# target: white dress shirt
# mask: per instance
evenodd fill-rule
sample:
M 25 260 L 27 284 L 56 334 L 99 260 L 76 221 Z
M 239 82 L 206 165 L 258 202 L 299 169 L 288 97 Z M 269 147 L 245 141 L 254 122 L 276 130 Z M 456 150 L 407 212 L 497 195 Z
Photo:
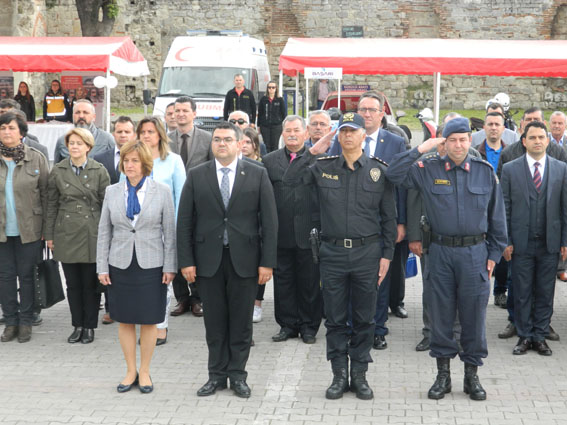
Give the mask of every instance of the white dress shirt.
M 232 163 L 225 167 L 216 159 L 215 160 L 219 188 L 220 190 L 222 179 L 224 175 L 220 168 L 229 168 L 230 172 L 228 173 L 229 181 L 229 195 L 231 195 L 235 179 L 238 160 L 237 156 Z
M 544 155 L 541 159 L 537 161 L 534 159 L 528 154 L 526 154 L 526 157 L 529 169 L 533 180 L 533 176 L 535 171 L 534 163 L 537 162 L 540 164 L 538 167 L 538 169 L 543 183 L 544 174 L 546 165 L 546 157 L 545 153 Z
M 371 134 L 367 134 L 366 137 L 370 137 L 372 140 L 369 142 L 370 156 L 374 156 L 374 155 L 376 151 L 377 144 L 377 140 L 380 129 L 378 129 L 378 130 Z
M 145 198 L 145 196 L 147 185 L 147 177 L 142 186 L 137 192 L 138 201 L 140 205 L 140 212 Z M 124 181 L 124 193 L 125 207 L 127 210 L 128 200 L 128 188 L 127 181 Z M 131 223 L 134 228 L 138 218 L 138 214 L 135 214 L 133 219 Z

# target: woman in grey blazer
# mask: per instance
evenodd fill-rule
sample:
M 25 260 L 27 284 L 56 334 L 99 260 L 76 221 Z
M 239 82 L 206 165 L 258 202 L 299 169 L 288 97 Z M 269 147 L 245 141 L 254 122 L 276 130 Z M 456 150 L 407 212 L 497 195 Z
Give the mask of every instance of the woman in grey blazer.
M 126 175 L 127 179 L 107 188 L 101 215 L 97 248 L 97 270 L 100 282 L 108 287 L 110 317 L 119 323 L 119 337 L 127 366 L 127 375 L 117 387 L 118 392 L 127 392 L 138 383 L 141 393 L 149 393 L 154 389 L 149 370 L 157 335 L 156 324 L 162 322 L 165 313 L 167 286 L 173 279 L 177 270 L 176 257 L 175 220 L 172 196 L 168 187 L 148 178 L 152 171 L 153 159 L 149 149 L 143 142 L 133 141 L 127 143 L 121 148 L 119 170 Z M 141 324 L 140 337 L 141 360 L 138 373 L 136 366 L 136 324 Z

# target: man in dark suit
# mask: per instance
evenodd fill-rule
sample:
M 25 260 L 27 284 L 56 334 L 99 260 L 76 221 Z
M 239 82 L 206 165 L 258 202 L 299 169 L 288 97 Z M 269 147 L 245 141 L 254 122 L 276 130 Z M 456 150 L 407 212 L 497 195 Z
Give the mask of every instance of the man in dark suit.
M 196 104 L 193 98 L 186 96 L 182 96 L 177 98 L 174 105 L 175 119 L 178 127 L 167 135 L 171 140 L 170 147 L 173 152 L 180 155 L 187 170 L 201 164 L 214 158 L 211 149 L 211 134 L 204 130 L 200 129 L 194 125 L 194 120 L 196 116 Z M 171 316 L 179 316 L 191 310 L 194 316 L 200 317 L 203 315 L 203 311 L 200 297 L 194 284 L 188 285 L 186 281 L 178 274 L 172 284 L 177 303 L 176 307 L 171 312 Z
M 245 368 L 249 353 L 252 336 L 252 318 L 254 301 L 258 284 L 265 284 L 272 276 L 272 271 L 276 264 L 278 223 L 274 195 L 266 169 L 247 161 L 239 160 L 238 155 L 242 138 L 239 128 L 228 122 L 223 122 L 214 130 L 212 146 L 215 159 L 190 170 L 182 194 L 178 213 L 177 236 L 179 266 L 183 275 L 188 282 L 194 282 L 198 278 L 197 283 L 204 305 L 204 318 L 209 356 L 208 363 L 209 381 L 197 392 L 197 396 L 207 396 L 227 387 L 226 378 L 230 378 L 230 385 L 237 396 L 247 398 L 251 393 L 246 381 L 247 374 Z
M 171 150 L 181 156 L 187 171 L 191 168 L 214 158 L 211 149 L 211 134 L 204 130 L 200 129 L 194 125 L 194 120 L 196 116 L 196 104 L 193 98 L 187 96 L 183 96 L 176 99 L 175 104 L 175 117 L 177 124 L 177 129 L 167 134 L 171 141 L 170 146 Z
M 503 149 L 500 155 L 498 166 L 497 175 L 501 178 L 503 165 L 516 159 L 524 155 L 526 151 L 523 141 L 525 135 L 524 130 L 528 123 L 535 121 L 542 122 L 545 126 L 544 114 L 541 108 L 537 107 L 525 109 L 520 125 L 521 138 L 520 143 L 514 143 Z M 506 306 L 509 314 L 508 323 L 503 331 L 497 335 L 499 338 L 504 339 L 511 338 L 517 334 L 517 330 L 515 325 L 514 302 L 514 296 L 513 291 L 514 287 L 513 282 L 508 289 L 508 301 Z M 561 161 L 567 163 L 567 150 L 554 143 L 548 143 L 546 151 L 546 155 Z M 554 341 L 558 341 L 560 337 L 550 325 L 547 332 L 546 339 Z
M 549 133 L 550 143 L 554 143 L 562 147 L 567 151 L 567 137 L 565 134 L 567 119 L 566 115 L 560 111 L 556 111 L 551 114 L 550 119 L 550 131 Z M 558 264 L 557 278 L 567 283 L 567 262 L 560 260 Z
M 284 147 L 269 154 L 263 158 L 263 163 L 267 170 L 274 189 L 279 223 L 277 267 L 274 273 L 274 296 L 276 321 L 280 327 L 280 331 L 272 337 L 273 341 L 280 342 L 301 335 L 304 343 L 310 344 L 315 343 L 317 333 L 322 319 L 322 299 L 320 287 L 319 266 L 314 263 L 309 238 L 311 229 L 320 227 L 319 211 L 316 194 L 311 191 L 309 186 L 301 184 L 301 174 L 291 178 L 287 173 L 290 168 L 304 168 L 308 160 L 304 143 L 307 136 L 305 121 L 301 116 L 291 115 L 284 118 L 282 135 L 285 143 Z
M 527 124 L 522 142 L 526 149 L 526 154 L 503 167 L 502 188 L 505 203 L 508 232 L 508 246 L 504 253 L 505 258 L 512 261 L 512 280 L 514 287 L 514 300 L 515 322 L 519 340 L 513 351 L 514 355 L 522 355 L 532 348 L 541 355 L 550 356 L 552 352 L 545 340 L 553 310 L 553 302 L 557 265 L 560 253 L 563 260 L 567 259 L 567 165 L 545 154 L 549 140 L 545 124 L 536 121 Z
M 404 307 L 403 299 L 405 295 L 405 267 L 409 251 L 408 242 L 405 236 L 406 232 L 406 205 L 407 191 L 402 188 L 396 188 L 396 205 L 398 214 L 397 223 L 397 236 L 394 256 L 385 279 L 380 286 L 377 299 L 375 320 L 376 324 L 373 348 L 381 350 L 387 348 L 385 337 L 388 333 L 386 325 L 388 318 L 388 306 L 397 317 L 407 318 L 408 314 Z M 366 137 L 363 146 L 364 151 L 367 156 L 373 156 L 389 163 L 396 154 L 406 151 L 406 147 L 404 139 L 382 128 L 384 112 L 383 108 L 384 100 L 378 92 L 368 91 L 361 96 L 358 106 L 358 112 L 365 120 Z M 330 149 L 329 155 L 337 155 L 341 153 L 340 144 L 335 142 Z
M 108 171 L 112 185 L 118 182 L 120 178 L 120 174 L 118 167 L 120 156 L 120 148 L 126 143 L 136 139 L 135 125 L 130 117 L 125 116 L 121 116 L 115 121 L 114 126 L 113 135 L 115 142 L 115 147 L 107 150 L 94 156 L 93 159 L 102 164 Z

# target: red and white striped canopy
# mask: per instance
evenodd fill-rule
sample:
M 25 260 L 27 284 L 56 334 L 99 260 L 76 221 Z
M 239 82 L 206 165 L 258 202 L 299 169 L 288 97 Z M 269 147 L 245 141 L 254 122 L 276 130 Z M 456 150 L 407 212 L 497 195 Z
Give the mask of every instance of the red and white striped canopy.
M 133 77 L 149 75 L 148 63 L 129 37 L 0 37 L 0 70 L 22 72 L 101 71 L 105 72 L 109 70 L 113 73 Z
M 383 39 L 355 38 L 289 38 L 280 58 L 279 69 L 289 76 L 295 76 L 297 72 L 304 73 L 304 67 L 337 67 L 343 69 L 343 74 L 432 74 L 436 72 L 451 75 L 460 74 L 469 75 L 520 76 L 555 77 L 567 77 L 567 40 L 481 40 L 459 39 L 403 39 L 399 38 Z

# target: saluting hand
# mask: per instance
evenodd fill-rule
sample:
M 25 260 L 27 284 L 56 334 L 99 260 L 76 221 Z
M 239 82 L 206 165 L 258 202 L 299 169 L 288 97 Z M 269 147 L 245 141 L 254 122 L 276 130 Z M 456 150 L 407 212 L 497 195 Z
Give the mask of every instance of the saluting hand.
M 428 152 L 435 148 L 441 143 L 445 142 L 445 138 L 441 137 L 442 138 L 431 138 L 427 140 L 420 145 L 418 147 L 418 151 L 423 154 Z
M 380 285 L 384 279 L 388 271 L 390 263 L 390 260 L 385 258 L 381 258 L 380 261 L 378 276 L 379 277 L 378 282 L 378 286 L 381 286 Z
M 324 136 L 312 146 L 309 150 L 312 155 L 317 155 L 325 153 L 329 148 L 331 144 L 331 142 L 333 138 L 336 133 L 336 130 L 335 130 L 328 133 Z

